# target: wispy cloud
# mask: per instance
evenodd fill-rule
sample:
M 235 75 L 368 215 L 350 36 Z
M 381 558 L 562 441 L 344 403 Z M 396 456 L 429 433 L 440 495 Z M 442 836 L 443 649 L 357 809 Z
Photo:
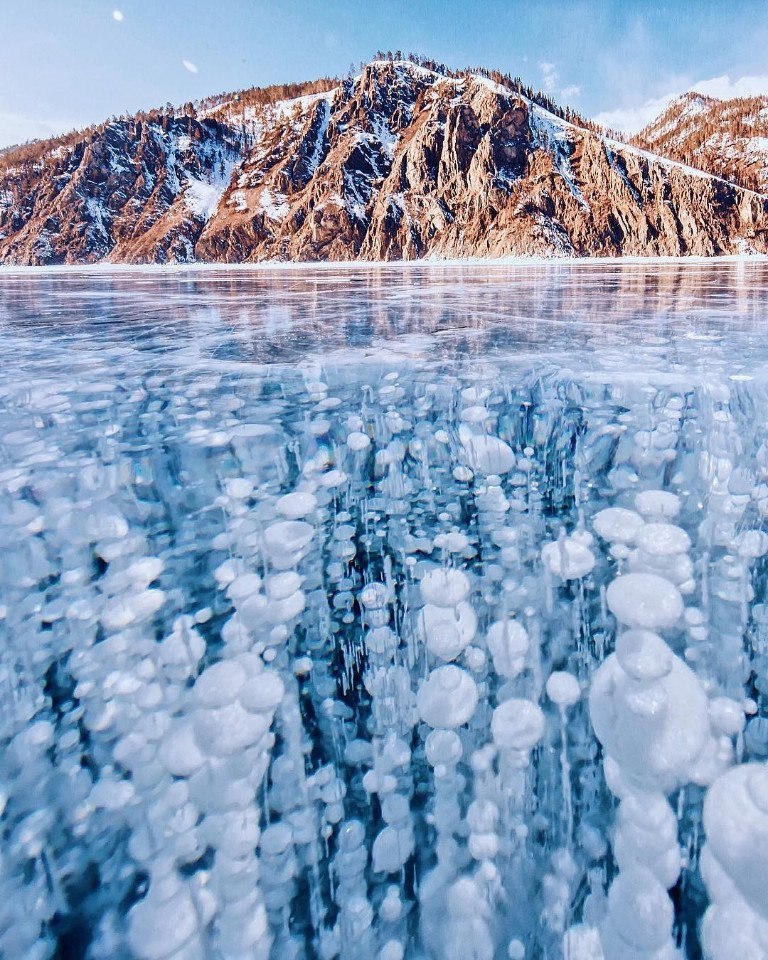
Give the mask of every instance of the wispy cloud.
M 183 65 L 187 71 L 193 74 L 198 74 L 198 68 L 196 64 L 186 59 L 182 60 Z
M 676 97 L 691 91 L 722 99 L 763 95 L 768 95 L 768 75 L 745 76 L 733 79 L 726 75 L 690 83 L 661 96 L 649 99 L 641 104 L 618 108 L 600 113 L 594 119 L 605 126 L 620 130 L 628 134 L 636 133 L 662 113 Z
M 574 84 L 565 87 L 560 90 L 560 96 L 565 99 L 574 99 L 580 96 L 581 92 L 581 86 Z
M 543 61 L 538 64 L 542 77 L 542 89 L 548 93 L 556 91 L 559 75 L 555 64 Z

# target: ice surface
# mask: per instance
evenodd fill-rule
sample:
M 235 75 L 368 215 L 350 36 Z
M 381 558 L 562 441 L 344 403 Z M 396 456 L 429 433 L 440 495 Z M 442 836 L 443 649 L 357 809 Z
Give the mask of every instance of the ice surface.
M 768 267 L 760 262 L 678 263 L 163 271 L 116 269 L 0 273 L 3 360 L 0 382 L 0 957 L 99 960 L 481 960 L 655 960 L 766 957 L 768 938 L 768 561 Z

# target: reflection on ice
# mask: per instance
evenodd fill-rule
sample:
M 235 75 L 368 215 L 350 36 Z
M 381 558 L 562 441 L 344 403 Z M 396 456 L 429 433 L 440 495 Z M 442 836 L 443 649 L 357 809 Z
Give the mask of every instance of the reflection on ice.
M 768 400 L 764 335 L 767 268 L 761 264 L 351 271 L 9 274 L 0 279 L 5 362 L 0 377 L 0 809 L 0 954 L 5 957 L 169 958 L 448 958 L 452 960 L 710 957 L 741 960 L 768 937 L 765 872 L 768 738 L 768 615 L 764 603 L 768 549 Z

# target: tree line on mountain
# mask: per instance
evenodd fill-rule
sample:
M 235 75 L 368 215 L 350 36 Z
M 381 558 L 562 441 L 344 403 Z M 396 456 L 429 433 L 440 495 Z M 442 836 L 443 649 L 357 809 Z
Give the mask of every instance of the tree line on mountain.
M 730 180 L 748 189 L 765 193 L 765 173 L 760 174 L 766 162 L 756 157 L 757 168 L 746 161 L 743 149 L 731 155 L 728 148 L 734 143 L 755 138 L 768 138 L 768 97 L 744 97 L 723 101 L 712 98 L 703 98 L 706 103 L 705 110 L 680 120 L 680 104 L 673 104 L 660 118 L 629 140 L 632 145 L 659 153 L 685 164 Z

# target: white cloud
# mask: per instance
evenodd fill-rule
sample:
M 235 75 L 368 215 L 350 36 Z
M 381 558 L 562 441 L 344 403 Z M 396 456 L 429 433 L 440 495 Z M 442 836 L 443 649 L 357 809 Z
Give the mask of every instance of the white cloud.
M 59 120 L 42 118 L 0 110 L 0 148 L 36 139 L 44 139 L 61 134 L 81 125 L 69 120 Z
M 718 77 L 696 83 L 692 89 L 703 94 L 723 99 L 738 97 L 749 97 L 761 95 L 768 95 L 768 76 L 746 76 L 733 80 L 727 75 Z
M 559 77 L 555 64 L 547 62 L 540 62 L 538 65 L 542 75 L 542 80 L 543 90 L 549 94 L 555 91 Z
M 115 9 L 112 15 L 114 20 L 118 22 L 122 22 L 124 18 L 123 12 L 118 9 Z
M 184 59 L 182 63 L 186 70 L 194 74 L 198 74 L 198 68 L 196 64 L 188 60 Z
M 561 89 L 560 94 L 561 97 L 566 99 L 579 97 L 581 93 L 581 86 L 574 84 L 565 87 Z
M 747 76 L 735 79 L 723 74 L 723 76 L 695 82 L 665 95 L 647 100 L 642 104 L 605 111 L 594 117 L 595 121 L 605 126 L 631 134 L 638 132 L 662 113 L 675 98 L 690 90 L 721 99 L 762 95 L 768 95 L 768 76 Z
M 678 93 L 666 95 L 662 97 L 649 99 L 642 104 L 634 107 L 616 109 L 602 112 L 593 118 L 596 122 L 606 127 L 622 131 L 628 134 L 636 133 L 662 113 Z

